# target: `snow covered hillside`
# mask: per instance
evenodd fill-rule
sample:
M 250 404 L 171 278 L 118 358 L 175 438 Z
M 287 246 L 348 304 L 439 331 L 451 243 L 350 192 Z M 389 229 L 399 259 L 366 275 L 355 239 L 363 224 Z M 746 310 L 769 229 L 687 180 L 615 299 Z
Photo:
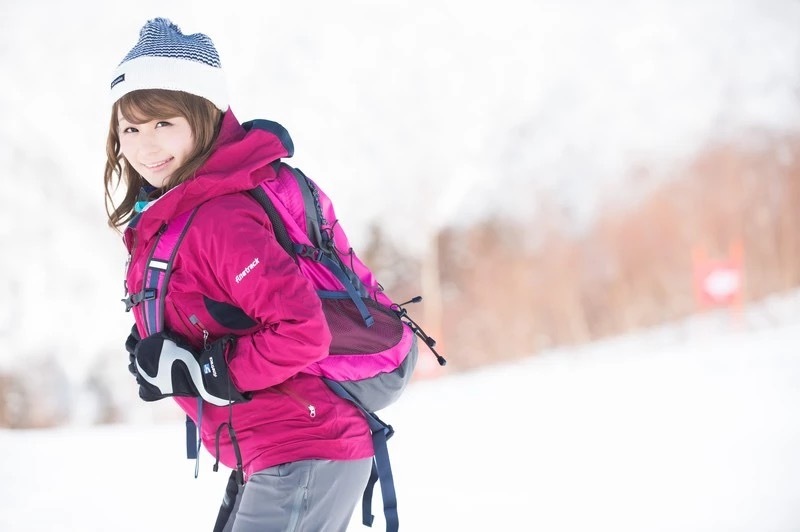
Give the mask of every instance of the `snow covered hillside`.
M 800 386 L 800 293 L 774 300 L 739 322 L 724 316 L 710 316 L 574 350 L 553 351 L 518 363 L 413 383 L 407 394 L 381 416 L 397 429 L 390 443 L 402 529 L 417 531 L 464 530 L 580 532 L 794 532 L 800 529 Z M 34 431 L 0 431 L 0 530 L 12 532 L 71 531 L 75 532 L 209 530 L 215 518 L 228 472 L 212 473 L 213 458 L 203 452 L 198 480 L 193 478 L 194 463 L 183 458 L 183 423 L 177 414 L 172 422 Z M 358 523 L 359 508 L 349 530 L 367 530 Z M 376 514 L 375 530 L 382 530 L 382 516 Z

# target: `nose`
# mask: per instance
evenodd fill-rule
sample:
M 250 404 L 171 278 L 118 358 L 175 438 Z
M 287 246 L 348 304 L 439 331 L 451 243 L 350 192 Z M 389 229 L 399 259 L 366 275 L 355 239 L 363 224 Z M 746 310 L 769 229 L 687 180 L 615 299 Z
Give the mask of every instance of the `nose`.
M 158 141 L 156 136 L 154 132 L 146 131 L 141 133 L 139 138 L 140 144 L 140 149 L 146 152 L 153 152 L 159 149 Z

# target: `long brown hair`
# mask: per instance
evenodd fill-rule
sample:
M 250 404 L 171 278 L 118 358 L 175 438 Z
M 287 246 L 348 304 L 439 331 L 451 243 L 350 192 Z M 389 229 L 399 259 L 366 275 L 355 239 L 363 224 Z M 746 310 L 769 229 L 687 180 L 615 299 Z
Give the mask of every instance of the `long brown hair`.
M 171 175 L 163 187 L 154 192 L 154 196 L 158 196 L 192 177 L 206 160 L 212 151 L 221 124 L 222 112 L 209 101 L 204 98 L 183 92 L 157 89 L 131 91 L 113 104 L 106 147 L 107 157 L 104 174 L 105 202 L 109 226 L 116 229 L 128 222 L 134 216 L 134 207 L 140 190 L 147 181 L 121 156 L 118 118 L 120 114 L 128 121 L 135 124 L 142 124 L 153 120 L 180 116 L 188 121 L 196 145 L 184 165 Z M 123 181 L 127 192 L 118 207 L 113 203 L 112 194 Z

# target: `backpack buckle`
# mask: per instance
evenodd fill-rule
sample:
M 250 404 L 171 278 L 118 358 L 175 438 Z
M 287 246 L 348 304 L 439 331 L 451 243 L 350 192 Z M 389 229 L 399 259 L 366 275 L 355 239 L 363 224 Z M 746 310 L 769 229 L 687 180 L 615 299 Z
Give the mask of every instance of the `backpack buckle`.
M 312 246 L 304 245 L 298 250 L 298 254 L 302 257 L 310 259 L 316 262 L 320 262 L 324 256 L 324 252 L 322 249 Z
M 128 312 L 134 307 L 143 301 L 152 300 L 156 299 L 156 294 L 157 292 L 155 288 L 147 288 L 135 294 L 131 294 L 127 297 L 120 300 L 125 303 L 126 308 L 126 312 Z

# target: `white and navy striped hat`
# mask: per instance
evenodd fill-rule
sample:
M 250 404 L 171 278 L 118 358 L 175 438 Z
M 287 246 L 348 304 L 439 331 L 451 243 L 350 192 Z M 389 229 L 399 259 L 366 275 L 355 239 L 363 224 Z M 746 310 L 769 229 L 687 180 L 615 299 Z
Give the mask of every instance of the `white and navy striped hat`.
M 207 99 L 224 112 L 228 107 L 228 100 L 226 83 L 218 54 L 211 39 L 202 33 L 184 35 L 178 26 L 164 18 L 156 18 L 147 22 L 141 29 L 138 43 L 125 57 L 114 72 L 111 84 L 111 99 L 113 103 L 126 94 L 139 89 L 163 89 L 187 92 Z

